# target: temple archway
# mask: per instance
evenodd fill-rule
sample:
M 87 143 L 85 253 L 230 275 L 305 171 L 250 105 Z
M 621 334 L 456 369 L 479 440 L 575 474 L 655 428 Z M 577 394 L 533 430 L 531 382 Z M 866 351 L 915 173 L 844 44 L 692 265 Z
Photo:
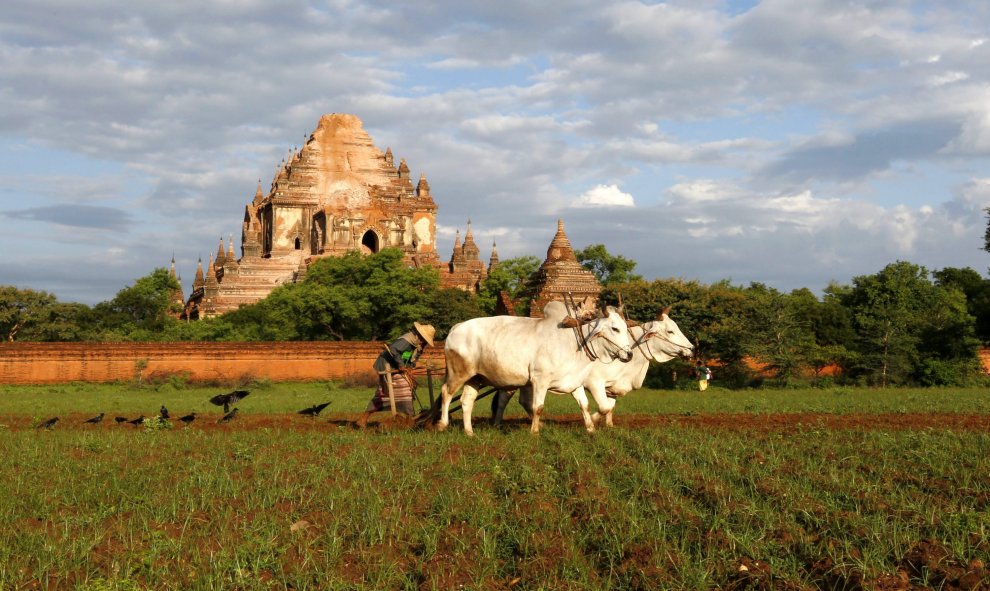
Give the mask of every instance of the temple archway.
M 381 247 L 378 235 L 373 230 L 369 230 L 362 235 L 361 244 L 361 250 L 366 254 L 370 254 L 377 253 Z

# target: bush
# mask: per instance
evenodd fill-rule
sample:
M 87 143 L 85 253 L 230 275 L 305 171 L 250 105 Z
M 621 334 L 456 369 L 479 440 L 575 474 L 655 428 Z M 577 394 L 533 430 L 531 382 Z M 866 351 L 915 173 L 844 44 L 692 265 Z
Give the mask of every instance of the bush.
M 941 386 L 974 386 L 987 381 L 987 377 L 979 361 L 970 359 L 960 360 L 949 360 L 925 358 L 918 365 L 916 379 L 918 383 L 926 387 Z

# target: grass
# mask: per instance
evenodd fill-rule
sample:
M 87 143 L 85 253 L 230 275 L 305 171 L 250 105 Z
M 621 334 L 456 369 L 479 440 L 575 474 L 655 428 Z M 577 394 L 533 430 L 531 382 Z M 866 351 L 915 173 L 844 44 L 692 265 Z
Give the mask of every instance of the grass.
M 704 393 L 680 390 L 639 390 L 619 399 L 616 414 L 769 413 L 812 412 L 837 414 L 852 413 L 920 413 L 940 412 L 990 414 L 990 392 L 983 388 L 898 388 L 882 389 L 849 388 L 775 390 L 733 390 L 711 388 Z M 132 384 L 89 384 L 76 383 L 53 386 L 22 386 L 0 385 L 0 414 L 58 415 L 72 412 L 89 413 L 156 413 L 161 405 L 184 412 L 215 412 L 217 408 L 207 402 L 211 396 L 229 391 L 234 387 L 156 386 L 136 386 Z M 331 382 L 305 382 L 301 383 L 266 383 L 243 386 L 253 392 L 241 405 L 242 410 L 261 413 L 291 413 L 312 404 L 331 400 L 331 412 L 362 412 L 371 394 L 371 387 L 344 387 Z M 548 413 L 569 414 L 578 412 L 572 396 L 550 393 L 547 397 Z M 525 416 L 516 402 L 511 402 L 506 416 Z M 483 417 L 487 414 L 488 398 L 476 405 Z M 427 402 L 427 390 L 424 382 L 419 389 L 420 399 Z M 439 383 L 434 392 L 439 396 Z
M 473 439 L 458 431 L 353 430 L 321 420 L 317 429 L 267 428 L 252 430 L 57 428 L 51 431 L 0 428 L 0 524 L 0 588 L 111 589 L 573 589 L 853 588 L 858 580 L 869 586 L 903 569 L 917 588 L 949 586 L 948 566 L 990 559 L 990 433 L 944 429 L 824 429 L 812 423 L 783 431 L 752 423 L 721 431 L 678 423 L 633 429 L 616 428 L 590 437 L 577 426 L 549 423 L 538 438 L 521 429 L 479 429 Z M 684 414 L 962 412 L 989 414 L 986 392 L 957 390 L 715 391 L 705 392 L 635 392 L 619 402 L 620 412 Z M 163 402 L 176 411 L 217 412 L 205 399 L 224 389 L 70 385 L 53 388 L 0 388 L 0 415 L 114 412 L 153 414 Z M 329 398 L 334 413 L 360 413 L 371 390 L 342 389 L 324 384 L 273 384 L 255 389 L 240 405 L 245 413 L 287 413 Z M 922 541 L 945 553 L 939 564 L 905 561 Z M 551 413 L 574 413 L 571 397 L 552 396 Z

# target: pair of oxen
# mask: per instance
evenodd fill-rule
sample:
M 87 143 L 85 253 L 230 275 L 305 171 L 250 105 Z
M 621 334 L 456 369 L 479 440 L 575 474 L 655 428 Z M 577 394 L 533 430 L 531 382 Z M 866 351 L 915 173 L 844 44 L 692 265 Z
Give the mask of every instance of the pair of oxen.
M 575 318 L 562 302 L 552 301 L 544 309 L 544 318 L 539 319 L 504 316 L 478 318 L 459 323 L 452 328 L 445 341 L 446 379 L 442 389 L 442 412 L 437 426 L 441 431 L 448 427 L 450 402 L 462 386 L 461 405 L 465 433 L 473 435 L 471 415 L 479 389 L 493 387 L 503 391 L 521 390 L 520 398 L 532 418 L 531 432 L 538 433 L 547 392 L 571 393 L 580 407 L 586 429 L 593 433 L 596 423 L 611 425 L 616 398 L 642 386 L 650 361 L 664 362 L 679 356 L 690 357 L 694 348 L 665 310 L 653 321 L 639 325 L 628 323 L 616 309 L 611 307 L 591 318 Z M 598 410 L 593 417 L 589 410 L 589 401 L 585 390 L 590 391 Z M 497 413 L 499 420 L 507 398 L 502 396 Z

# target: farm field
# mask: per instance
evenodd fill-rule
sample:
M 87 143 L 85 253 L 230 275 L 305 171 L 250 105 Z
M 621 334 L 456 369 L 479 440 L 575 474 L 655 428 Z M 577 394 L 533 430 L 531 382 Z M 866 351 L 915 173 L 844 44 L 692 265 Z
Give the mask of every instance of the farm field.
M 585 434 L 570 397 L 552 396 L 542 434 L 531 436 L 520 407 L 513 401 L 506 429 L 487 426 L 487 400 L 478 403 L 477 437 L 465 437 L 456 419 L 448 433 L 414 429 L 381 413 L 365 432 L 351 427 L 372 392 L 368 389 L 309 384 L 254 384 L 234 421 L 219 425 L 220 410 L 206 401 L 225 388 L 105 386 L 0 387 L 0 585 L 2 589 L 988 589 L 990 579 L 990 394 L 984 390 L 798 390 L 678 392 L 640 390 L 619 401 L 615 429 Z M 155 415 L 164 403 L 175 417 L 193 411 L 201 413 L 190 426 L 165 428 L 113 424 L 112 416 Z M 317 419 L 301 417 L 296 410 L 330 400 L 330 407 Z M 33 427 L 52 415 L 62 419 L 51 431 Z M 82 421 L 102 411 L 105 422 L 89 426 Z

